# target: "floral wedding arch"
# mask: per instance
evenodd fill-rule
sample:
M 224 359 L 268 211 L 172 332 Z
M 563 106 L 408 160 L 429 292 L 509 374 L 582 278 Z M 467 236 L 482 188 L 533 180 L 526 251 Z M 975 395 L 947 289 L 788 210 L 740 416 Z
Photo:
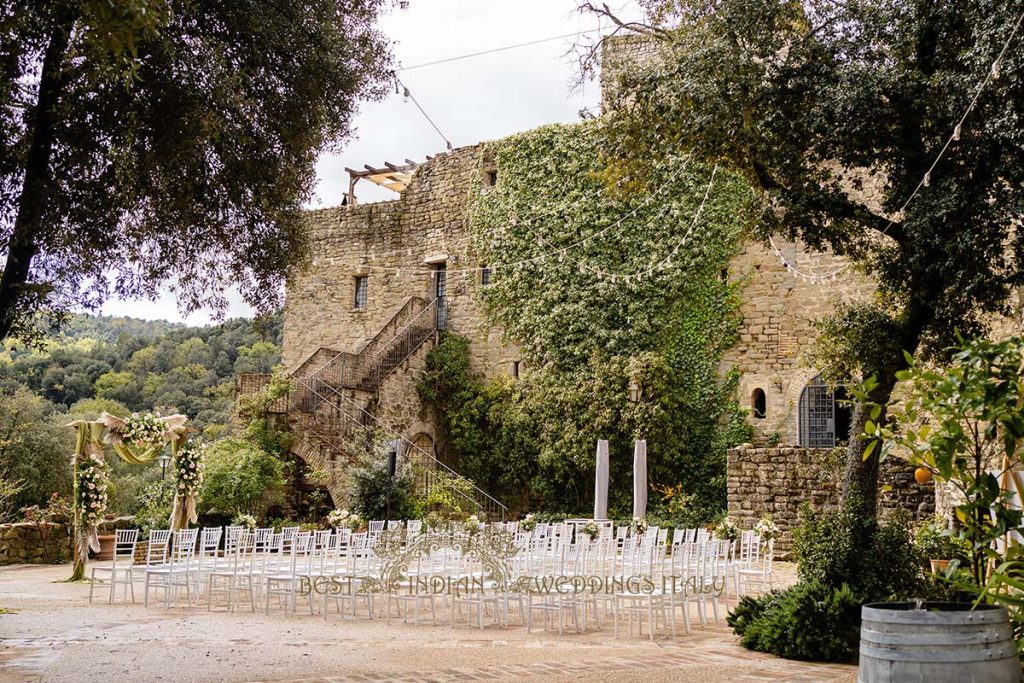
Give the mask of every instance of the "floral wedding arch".
M 74 569 L 71 580 L 84 579 L 89 550 L 99 551 L 98 527 L 104 518 L 107 506 L 107 486 L 105 446 L 109 444 L 121 459 L 132 464 L 144 464 L 152 461 L 162 454 L 168 443 L 171 448 L 175 478 L 175 493 L 173 509 L 169 522 L 173 531 L 197 522 L 196 500 L 203 476 L 204 446 L 187 438 L 192 430 L 186 426 L 187 417 L 179 414 L 167 416 L 134 413 L 126 418 L 119 418 L 104 411 L 96 421 L 79 420 L 69 424 L 77 433 L 74 462 Z

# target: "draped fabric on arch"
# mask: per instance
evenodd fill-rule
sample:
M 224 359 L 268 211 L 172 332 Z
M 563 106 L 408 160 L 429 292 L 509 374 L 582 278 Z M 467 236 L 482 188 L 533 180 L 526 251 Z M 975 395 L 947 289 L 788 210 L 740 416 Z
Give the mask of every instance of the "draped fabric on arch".
M 74 473 L 74 568 L 71 580 L 82 580 L 85 576 L 85 567 L 90 549 L 94 551 L 100 550 L 97 523 L 84 524 L 82 518 L 78 474 L 80 468 L 94 456 L 101 462 L 105 462 L 105 445 L 111 445 L 118 457 L 131 464 L 144 464 L 153 461 L 162 453 L 166 442 L 170 442 L 175 456 L 186 438 L 186 416 L 178 414 L 159 418 L 165 428 L 158 443 L 147 444 L 141 448 L 133 444 L 124 443 L 121 437 L 126 421 L 103 411 L 97 421 L 79 420 L 66 425 L 76 430 L 76 445 L 73 461 Z M 169 521 L 173 529 L 179 529 L 197 521 L 195 492 L 184 495 L 176 488 L 173 514 Z
M 78 469 L 95 455 L 100 461 L 104 461 L 103 425 L 97 422 L 78 420 L 66 426 L 76 429 L 76 444 L 73 458 L 74 472 L 73 476 L 74 488 L 73 492 L 74 514 L 74 567 L 72 580 L 84 579 L 86 563 L 90 549 L 98 552 L 100 548 L 96 524 L 82 525 L 81 518 L 80 493 L 78 489 Z

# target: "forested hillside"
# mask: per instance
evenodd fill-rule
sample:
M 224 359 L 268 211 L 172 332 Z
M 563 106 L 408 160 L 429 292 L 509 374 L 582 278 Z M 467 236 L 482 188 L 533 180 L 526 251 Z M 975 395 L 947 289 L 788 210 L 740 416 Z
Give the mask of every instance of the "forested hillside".
M 0 479 L 19 482 L 21 489 L 4 506 L 3 491 L 0 491 L 0 505 L 10 513 L 25 505 L 42 504 L 53 492 L 67 493 L 70 487 L 70 470 L 67 466 L 73 449 L 72 431 L 63 426 L 74 418 L 94 418 L 102 410 L 123 414 L 130 411 L 159 410 L 163 414 L 180 412 L 190 417 L 195 427 L 212 440 L 232 432 L 230 422 L 234 408 L 234 375 L 239 372 L 269 372 L 280 360 L 282 319 L 280 314 L 257 320 L 231 319 L 219 325 L 194 327 L 124 317 L 75 316 L 59 335 L 45 341 L 41 350 L 8 343 L 0 354 Z M 138 490 L 116 492 L 112 504 L 134 505 Z M 150 480 L 160 474 L 149 468 L 144 479 Z M 145 483 L 142 479 L 127 488 L 136 489 Z
M 116 401 L 133 411 L 156 409 L 181 412 L 189 416 L 200 429 L 225 423 L 231 411 L 234 376 L 236 372 L 268 372 L 280 361 L 281 315 L 259 320 L 233 319 L 211 327 L 192 327 L 120 317 L 98 317 L 82 315 L 74 317 L 69 325 L 41 351 L 9 343 L 0 357 L 0 382 L 6 395 L 21 386 L 66 409 L 83 399 L 104 398 Z

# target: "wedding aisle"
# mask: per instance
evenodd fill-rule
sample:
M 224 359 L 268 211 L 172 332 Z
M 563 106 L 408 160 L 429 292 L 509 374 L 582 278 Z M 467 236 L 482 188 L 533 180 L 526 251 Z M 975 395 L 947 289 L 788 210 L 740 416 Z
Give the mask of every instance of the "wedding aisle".
M 581 634 L 528 631 L 522 627 L 479 631 L 475 628 L 403 624 L 399 621 L 367 620 L 344 621 L 242 612 L 232 613 L 183 608 L 147 609 L 138 604 L 98 601 L 88 604 L 88 585 L 52 583 L 69 575 L 69 566 L 17 566 L 0 569 L 0 607 L 13 612 L 0 615 L 0 681 L 215 681 L 225 683 L 248 681 L 401 681 L 406 682 L 491 680 L 586 681 L 817 681 L 854 681 L 855 667 L 792 662 L 741 649 L 723 622 L 672 640 L 614 639 L 608 631 Z M 777 564 L 780 584 L 792 581 L 792 566 Z

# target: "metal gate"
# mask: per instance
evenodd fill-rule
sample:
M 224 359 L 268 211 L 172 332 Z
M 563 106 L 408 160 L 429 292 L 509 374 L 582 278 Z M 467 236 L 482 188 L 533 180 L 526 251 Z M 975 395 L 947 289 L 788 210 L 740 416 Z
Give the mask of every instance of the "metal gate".
M 799 417 L 799 441 L 801 446 L 813 448 L 831 448 L 836 445 L 835 424 L 835 395 L 818 374 L 806 385 L 801 394 L 798 407 Z

